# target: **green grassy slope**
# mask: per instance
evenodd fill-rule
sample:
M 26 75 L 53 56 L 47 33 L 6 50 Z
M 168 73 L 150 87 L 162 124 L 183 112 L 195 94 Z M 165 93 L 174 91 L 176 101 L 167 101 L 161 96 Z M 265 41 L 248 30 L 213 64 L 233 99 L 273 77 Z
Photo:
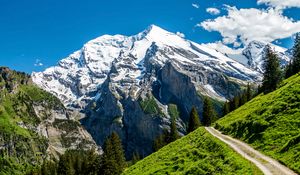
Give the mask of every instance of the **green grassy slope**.
M 7 68 L 0 67 L 0 175 L 13 174 L 22 174 L 35 167 L 33 166 L 45 158 L 48 145 L 48 140 L 42 136 L 41 136 L 32 128 L 36 128 L 41 121 L 41 119 L 36 114 L 33 108 L 34 104 L 39 104 L 48 109 L 64 108 L 57 98 L 33 85 L 30 81 L 30 77 L 26 74 L 10 70 Z
M 42 91 L 34 87 L 26 86 L 26 89 L 20 88 L 13 93 L 9 93 L 4 89 L 0 94 L 0 153 L 0 175 L 5 174 L 22 174 L 33 167 L 32 165 L 33 163 L 41 161 L 43 157 L 40 155 L 45 155 L 48 144 L 46 139 L 29 129 L 23 127 L 20 125 L 33 126 L 37 126 L 40 120 L 35 114 L 32 105 L 33 101 L 28 88 L 33 89 L 36 94 L 42 93 Z
M 244 159 L 232 150 L 225 144 L 212 136 L 204 128 L 200 128 L 192 133 L 164 147 L 157 152 L 149 156 L 130 167 L 124 172 L 124 175 L 136 175 L 141 174 L 145 175 L 154 174 L 158 175 L 161 174 L 172 174 L 176 175 L 185 174 L 191 175 L 210 174 L 242 174 L 244 175 L 249 174 L 253 175 L 258 174 L 262 174 L 254 165 Z
M 225 133 L 248 142 L 256 149 L 278 160 L 300 174 L 300 75 L 296 75 L 283 82 L 280 88 L 273 92 L 266 95 L 260 95 L 236 110 L 227 115 L 216 123 L 215 127 Z

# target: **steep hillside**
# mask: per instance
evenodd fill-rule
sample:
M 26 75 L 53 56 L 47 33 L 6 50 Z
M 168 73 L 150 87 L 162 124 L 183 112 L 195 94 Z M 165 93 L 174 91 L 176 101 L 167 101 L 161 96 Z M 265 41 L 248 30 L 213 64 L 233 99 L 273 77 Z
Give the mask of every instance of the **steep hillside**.
M 73 149 L 80 148 L 87 149 L 96 148 L 96 145 L 87 132 L 81 127 L 79 122 L 70 119 L 68 112 L 57 98 L 49 93 L 33 85 L 29 75 L 13 71 L 1 66 L 0 71 L 0 156 L 0 174 L 23 174 L 47 158 L 57 158 L 58 155 L 63 153 L 67 149 Z
M 279 89 L 266 95 L 260 95 L 236 110 L 227 115 L 216 123 L 216 128 L 226 133 L 250 143 L 254 148 L 278 160 L 300 174 L 300 75 L 296 75 L 284 81 Z
M 199 129 L 188 135 L 164 147 L 157 152 L 152 154 L 126 170 L 123 174 L 126 175 L 134 175 L 141 174 L 145 175 L 154 174 L 160 175 L 161 174 L 172 174 L 177 175 L 184 174 L 188 175 L 211 174 L 228 174 L 226 175 L 244 174 L 255 175 L 262 174 L 254 165 L 244 159 L 225 144 L 212 136 L 203 128 L 199 128 Z

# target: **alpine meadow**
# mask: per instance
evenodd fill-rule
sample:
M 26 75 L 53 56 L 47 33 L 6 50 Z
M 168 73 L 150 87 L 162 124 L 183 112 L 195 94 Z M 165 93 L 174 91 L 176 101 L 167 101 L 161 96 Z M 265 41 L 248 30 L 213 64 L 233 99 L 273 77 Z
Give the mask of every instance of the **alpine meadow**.
M 300 175 L 300 3 L 296 0 L 267 0 L 221 1 L 203 0 L 188 1 L 154 0 L 112 1 L 94 0 L 60 1 L 56 0 L 4 1 L 0 4 L 0 155 L 0 175 L 264 175 Z

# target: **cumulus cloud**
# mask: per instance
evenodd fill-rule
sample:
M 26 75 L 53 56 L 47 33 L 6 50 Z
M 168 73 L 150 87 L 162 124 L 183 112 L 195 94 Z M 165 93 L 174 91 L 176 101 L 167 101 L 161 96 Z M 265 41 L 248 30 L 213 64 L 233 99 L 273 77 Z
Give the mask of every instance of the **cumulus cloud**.
M 41 61 L 40 59 L 36 59 L 34 65 L 36 67 L 40 67 L 44 65 Z
M 200 7 L 199 4 L 193 3 L 192 5 L 193 7 L 198 9 Z
M 182 38 L 186 37 L 185 36 L 184 33 L 178 32 L 176 32 L 176 36 L 177 35 Z
M 238 47 L 241 43 L 246 44 L 253 40 L 256 40 L 264 42 L 271 42 L 275 40 L 289 37 L 293 34 L 300 31 L 300 21 L 295 21 L 292 19 L 282 15 L 282 11 L 271 8 L 264 10 L 257 9 L 253 8 L 247 9 L 238 9 L 235 7 L 226 6 L 228 13 L 227 15 L 218 17 L 218 18 L 212 20 L 208 20 L 204 21 L 197 25 L 209 31 L 217 31 L 222 35 L 223 39 L 223 43 L 228 44 L 233 44 Z
M 291 8 L 292 7 L 300 7 L 300 0 L 258 0 L 257 3 L 260 4 L 265 4 L 272 7 L 279 9 Z
M 220 10 L 216 8 L 207 8 L 206 11 L 207 12 L 211 14 L 212 15 L 216 15 L 220 14 Z

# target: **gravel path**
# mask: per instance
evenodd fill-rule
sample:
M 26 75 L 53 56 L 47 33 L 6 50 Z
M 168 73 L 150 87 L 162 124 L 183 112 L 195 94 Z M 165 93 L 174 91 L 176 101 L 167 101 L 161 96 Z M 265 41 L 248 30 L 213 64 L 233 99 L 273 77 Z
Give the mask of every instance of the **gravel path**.
M 265 175 L 297 175 L 297 174 L 293 172 L 293 171 L 281 164 L 277 161 L 257 151 L 250 146 L 243 142 L 239 140 L 233 138 L 229 136 L 223 134 L 217 130 L 212 127 L 205 127 L 206 130 L 215 137 L 222 141 L 228 145 L 238 153 L 248 160 L 255 164 Z

